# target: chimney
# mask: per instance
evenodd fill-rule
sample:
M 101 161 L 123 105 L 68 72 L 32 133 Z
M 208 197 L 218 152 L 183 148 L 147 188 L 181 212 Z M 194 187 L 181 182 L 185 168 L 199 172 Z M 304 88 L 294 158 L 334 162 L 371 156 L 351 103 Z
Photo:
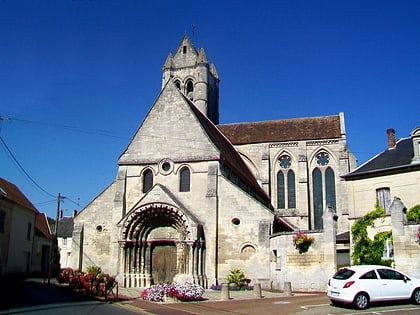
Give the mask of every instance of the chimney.
M 76 217 L 77 213 L 77 211 L 75 208 L 73 211 L 73 218 Z
M 395 138 L 395 130 L 391 128 L 389 129 L 387 129 L 388 141 L 388 150 L 392 150 L 395 149 L 396 145 Z

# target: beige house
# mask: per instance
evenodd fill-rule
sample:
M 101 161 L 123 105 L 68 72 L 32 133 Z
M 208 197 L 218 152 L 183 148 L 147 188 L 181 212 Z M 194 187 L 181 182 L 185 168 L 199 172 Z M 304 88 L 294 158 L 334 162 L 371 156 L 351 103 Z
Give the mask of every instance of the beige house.
M 408 209 L 420 203 L 420 127 L 416 127 L 408 137 L 395 140 L 395 132 L 392 128 L 387 130 L 388 148 L 351 172 L 343 176 L 347 183 L 348 191 L 350 197 L 349 206 L 349 214 L 351 218 L 357 218 L 362 216 L 373 209 L 377 199 L 380 205 L 386 209 L 388 214 L 390 213 L 390 206 L 394 196 L 398 197 L 403 201 Z
M 51 235 L 48 223 L 45 214 L 40 213 L 19 189 L 18 187 L 4 179 L 0 177 L 0 276 L 8 276 L 38 274 L 44 274 L 47 272 L 49 265 L 51 242 Z
M 374 209 L 377 200 L 386 211 L 388 217 L 384 220 L 378 220 L 375 224 L 375 228 L 370 231 L 371 238 L 380 231 L 392 230 L 393 236 L 393 245 L 390 241 L 384 250 L 384 258 L 394 259 L 394 266 L 406 272 L 420 276 L 420 254 L 416 236 L 418 229 L 418 225 L 406 221 L 405 212 L 410 208 L 420 203 L 420 126 L 411 131 L 410 136 L 396 140 L 394 129 L 387 129 L 388 148 L 351 172 L 343 176 L 347 184 L 349 199 L 349 218 L 351 223 Z
M 343 113 L 326 116 L 219 125 L 219 79 L 215 66 L 208 62 L 204 49 L 196 50 L 185 34 L 174 54 L 170 53 L 163 67 L 162 89 L 129 144 L 119 158 L 117 178 L 74 218 L 70 267 L 84 269 L 90 265 L 98 265 L 106 272 L 115 274 L 122 285 L 136 287 L 182 279 L 201 284 L 206 287 L 224 281 L 230 270 L 240 268 L 250 278 L 268 285 L 274 281 L 283 281 L 285 268 L 273 274 L 274 250 L 280 255 L 281 241 L 272 238 L 276 233 L 289 232 L 289 239 L 293 230 L 307 230 L 318 234 L 318 246 L 324 246 L 325 259 L 334 269 L 336 263 L 334 243 L 336 231 L 347 233 L 349 209 L 343 176 L 355 167 L 355 159 L 348 150 Z M 321 235 L 326 227 L 329 236 Z M 336 219 L 332 224 L 331 215 Z

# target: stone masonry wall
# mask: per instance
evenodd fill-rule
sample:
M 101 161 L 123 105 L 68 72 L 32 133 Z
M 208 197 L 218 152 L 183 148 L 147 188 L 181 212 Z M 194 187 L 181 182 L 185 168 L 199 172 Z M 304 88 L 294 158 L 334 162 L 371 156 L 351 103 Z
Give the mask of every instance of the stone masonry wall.
M 271 237 L 270 242 L 270 248 L 273 254 L 270 268 L 272 273 L 271 278 L 272 279 L 271 288 L 278 290 L 284 290 L 284 282 L 290 282 L 293 291 L 312 292 L 325 292 L 327 285 L 328 279 L 335 273 L 337 261 L 335 244 L 336 234 L 336 222 L 337 216 L 333 213 L 327 210 L 324 215 L 324 230 L 316 232 L 307 232 L 307 234 L 315 239 L 308 252 L 300 254 L 298 250 L 294 248 L 293 239 L 294 233 L 281 234 Z

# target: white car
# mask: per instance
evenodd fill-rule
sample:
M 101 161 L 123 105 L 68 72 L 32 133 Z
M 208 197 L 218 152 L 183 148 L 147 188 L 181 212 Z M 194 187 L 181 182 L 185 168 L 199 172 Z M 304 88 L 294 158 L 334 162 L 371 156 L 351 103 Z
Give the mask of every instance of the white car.
M 407 300 L 411 299 L 413 303 L 420 304 L 420 279 L 416 279 L 394 269 L 385 266 L 369 265 L 357 265 L 339 269 L 328 282 L 328 286 L 327 295 L 330 299 L 333 305 L 342 304 L 353 304 L 356 309 L 364 309 L 368 308 L 371 302 L 399 300 Z

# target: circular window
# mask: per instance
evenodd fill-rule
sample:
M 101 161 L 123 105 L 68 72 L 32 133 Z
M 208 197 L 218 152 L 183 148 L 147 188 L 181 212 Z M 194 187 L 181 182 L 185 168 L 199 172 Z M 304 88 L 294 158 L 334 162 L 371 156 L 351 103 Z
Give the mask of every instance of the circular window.
M 291 164 L 291 160 L 290 156 L 286 155 L 284 155 L 280 157 L 279 160 L 280 167 L 285 169 L 290 168 Z
M 101 225 L 97 225 L 96 228 L 97 232 L 102 232 L 103 231 L 103 227 Z
M 159 170 L 161 174 L 166 175 L 170 174 L 174 168 L 173 163 L 171 160 L 167 159 L 164 159 L 160 161 L 159 166 Z
M 329 158 L 330 160 L 328 153 L 324 152 L 321 152 L 316 156 L 317 164 L 321 166 L 325 166 L 329 164 Z
M 240 223 L 240 219 L 238 218 L 234 218 L 231 220 L 232 224 L 237 225 L 241 224 Z
M 162 169 L 165 171 L 169 171 L 171 166 L 169 162 L 164 162 L 162 165 Z

